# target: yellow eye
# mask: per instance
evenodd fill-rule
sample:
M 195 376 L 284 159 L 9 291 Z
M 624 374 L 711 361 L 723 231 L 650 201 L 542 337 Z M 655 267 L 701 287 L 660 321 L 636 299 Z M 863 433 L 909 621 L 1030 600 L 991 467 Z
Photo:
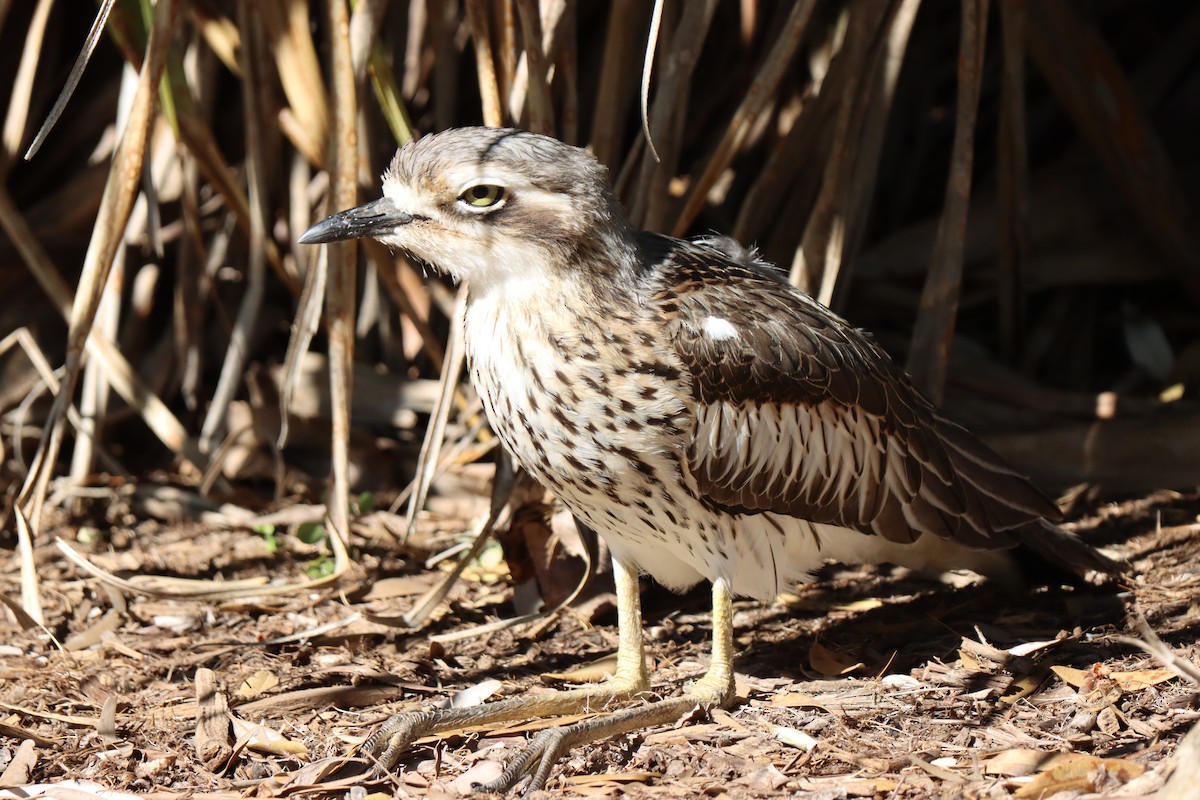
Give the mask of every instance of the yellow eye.
M 505 190 L 501 186 L 485 184 L 479 184 L 468 188 L 461 194 L 459 200 L 474 208 L 488 208 L 498 205 L 505 197 Z

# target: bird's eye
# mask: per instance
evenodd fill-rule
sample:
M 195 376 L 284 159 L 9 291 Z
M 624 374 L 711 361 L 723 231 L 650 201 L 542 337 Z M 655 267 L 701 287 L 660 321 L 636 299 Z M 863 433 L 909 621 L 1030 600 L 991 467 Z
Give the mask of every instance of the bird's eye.
M 483 209 L 498 206 L 505 198 L 505 190 L 502 186 L 487 184 L 478 184 L 468 188 L 460 195 L 459 200 L 468 206 L 477 209 Z

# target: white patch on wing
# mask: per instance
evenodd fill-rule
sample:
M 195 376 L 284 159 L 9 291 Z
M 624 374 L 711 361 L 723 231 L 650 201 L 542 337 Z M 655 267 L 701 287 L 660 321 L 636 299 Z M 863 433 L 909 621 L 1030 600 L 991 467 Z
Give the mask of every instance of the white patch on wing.
M 715 341 L 725 341 L 739 338 L 740 334 L 732 323 L 728 320 L 713 316 L 709 316 L 704 319 L 702 324 L 704 332 L 707 336 Z

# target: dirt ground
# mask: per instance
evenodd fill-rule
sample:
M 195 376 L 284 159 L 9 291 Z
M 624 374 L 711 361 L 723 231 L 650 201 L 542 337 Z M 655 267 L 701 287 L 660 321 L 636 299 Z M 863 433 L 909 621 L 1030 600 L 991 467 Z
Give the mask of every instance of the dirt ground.
M 1200 687 L 1189 685 L 1119 635 L 1133 635 L 1132 615 L 1139 612 L 1177 655 L 1200 663 L 1200 496 L 1162 494 L 1075 509 L 1076 529 L 1132 565 L 1132 575 L 1119 590 L 1041 588 L 1019 596 L 963 580 L 937 582 L 896 569 L 827 569 L 820 581 L 772 604 L 736 603 L 738 702 L 728 710 L 573 750 L 555 769 L 549 787 L 563 796 L 974 798 L 1151 796 L 1171 773 L 1176 745 L 1200 716 Z M 350 578 L 321 590 L 212 603 L 109 590 L 46 544 L 37 553 L 49 628 L 21 628 L 7 611 L 0 622 L 0 784 L 85 781 L 150 797 L 343 796 L 454 797 L 493 775 L 539 723 L 461 732 L 414 746 L 390 781 L 359 787 L 328 783 L 321 759 L 345 755 L 392 712 L 415 709 L 467 689 L 496 698 L 559 688 L 563 681 L 545 677 L 613 653 L 616 640 L 612 596 L 601 592 L 574 612 L 486 635 L 446 637 L 517 613 L 505 563 L 489 548 L 422 629 L 405 630 L 395 620 L 449 568 L 425 569 L 425 559 L 461 538 L 470 517 L 430 519 L 402 546 L 399 517 L 376 511 L 358 518 L 351 547 L 357 563 Z M 297 582 L 320 549 L 282 532 L 272 553 L 263 534 L 240 526 L 154 521 L 114 492 L 57 521 L 57 531 L 98 566 L 115 573 Z M 646 583 L 643 596 L 654 690 L 667 695 L 705 669 L 709 631 L 706 590 L 679 597 Z M 21 594 L 16 556 L 9 556 L 0 575 L 0 595 L 12 605 Z M 100 540 L 88 539 L 96 520 L 106 520 Z

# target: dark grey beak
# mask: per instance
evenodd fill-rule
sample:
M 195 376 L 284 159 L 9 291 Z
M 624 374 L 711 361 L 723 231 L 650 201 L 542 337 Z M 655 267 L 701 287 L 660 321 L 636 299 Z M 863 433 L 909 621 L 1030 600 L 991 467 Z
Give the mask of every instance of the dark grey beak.
M 376 237 L 399 226 L 413 221 L 414 216 L 398 209 L 390 198 L 385 197 L 375 201 L 335 214 L 308 229 L 297 241 L 301 244 L 316 244 L 353 239 Z

